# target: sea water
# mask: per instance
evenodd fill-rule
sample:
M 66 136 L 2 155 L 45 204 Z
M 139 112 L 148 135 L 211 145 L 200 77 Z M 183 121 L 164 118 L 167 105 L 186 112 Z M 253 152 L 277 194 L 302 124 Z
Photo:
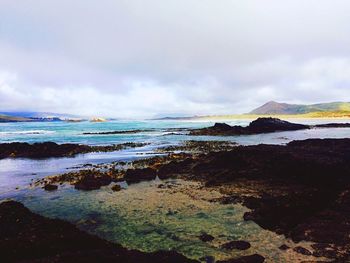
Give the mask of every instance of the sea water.
M 46 176 L 79 169 L 75 167 L 88 163 L 97 164 L 118 161 L 128 161 L 151 156 L 155 154 L 154 150 L 159 147 L 178 144 L 187 140 L 229 140 L 244 145 L 264 143 L 275 144 L 284 144 L 290 141 L 311 138 L 350 138 L 350 128 L 326 128 L 243 136 L 216 137 L 210 136 L 189 136 L 185 130 L 173 130 L 173 128 L 200 128 L 213 125 L 213 122 L 167 121 L 115 121 L 102 123 L 81 122 L 77 123 L 56 122 L 20 123 L 0 123 L 0 143 L 17 141 L 31 143 L 49 141 L 60 143 L 79 143 L 93 145 L 105 145 L 129 142 L 148 142 L 148 146 L 107 153 L 95 153 L 81 154 L 71 158 L 53 158 L 34 160 L 22 158 L 16 159 L 9 158 L 0 160 L 0 200 L 11 198 L 22 202 L 32 210 L 46 216 L 70 221 L 82 229 L 101 237 L 128 247 L 148 252 L 163 249 L 173 249 L 191 258 L 198 259 L 207 256 L 213 256 L 218 259 L 223 259 L 248 254 L 259 253 L 265 256 L 269 262 L 288 262 L 301 259 L 302 255 L 283 253 L 277 247 L 284 243 L 293 246 L 290 240 L 263 229 L 253 222 L 245 222 L 242 215 L 248 210 L 240 205 L 224 205 L 209 201 L 220 194 L 204 191 L 193 192 L 196 187 L 194 182 L 175 182 L 174 190 L 162 190 L 157 186 L 168 182 L 152 181 L 132 185 L 117 193 L 110 190 L 110 185 L 94 191 L 79 191 L 68 185 L 60 186 L 57 191 L 49 192 L 39 188 L 31 189 L 29 185 L 31 181 Z M 252 248 L 244 252 L 235 251 L 229 252 L 220 248 L 221 244 L 228 240 L 245 239 L 252 244 Z M 146 130 L 133 134 L 97 135 L 83 135 L 87 132 L 137 130 Z M 203 230 L 215 236 L 215 242 L 205 243 L 197 238 Z M 328 120 L 300 120 L 296 122 L 311 124 L 332 122 Z M 249 120 L 227 121 L 230 125 L 248 125 Z M 350 122 L 348 119 L 341 122 Z

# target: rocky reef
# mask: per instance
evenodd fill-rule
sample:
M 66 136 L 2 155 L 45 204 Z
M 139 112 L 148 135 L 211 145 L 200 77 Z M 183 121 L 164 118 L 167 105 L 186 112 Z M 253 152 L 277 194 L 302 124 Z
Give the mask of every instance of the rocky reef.
M 162 251 L 151 253 L 144 253 L 139 251 L 126 249 L 119 245 L 111 243 L 81 231 L 73 225 L 67 222 L 56 219 L 49 219 L 33 213 L 20 203 L 13 201 L 0 202 L 0 244 L 1 262 L 92 262 L 106 262 L 135 263 L 150 262 L 154 263 L 159 262 L 198 262 L 189 259 L 173 251 Z
M 273 145 L 240 146 L 225 152 L 210 153 L 199 158 L 188 159 L 178 162 L 171 162 L 159 168 L 158 175 L 161 179 L 175 177 L 202 181 L 207 187 L 218 189 L 227 196 L 220 201 L 226 203 L 242 203 L 252 210 L 244 215 L 245 220 L 253 220 L 264 228 L 289 237 L 296 242 L 303 240 L 316 242 L 314 256 L 323 256 L 340 260 L 349 260 L 350 250 L 350 176 L 350 139 L 310 139 L 302 141 L 294 141 L 285 146 Z M 306 251 L 301 247 L 300 254 Z
M 246 127 L 237 125 L 233 126 L 223 123 L 215 123 L 215 125 L 210 127 L 199 129 L 195 129 L 190 131 L 190 135 L 198 135 L 221 136 L 248 135 L 257 134 L 276 132 L 283 131 L 291 131 L 307 129 L 316 128 L 350 128 L 350 123 L 333 123 L 314 125 L 308 125 L 292 123 L 287 121 L 281 120 L 277 118 L 270 118 L 259 118 L 253 121 Z
M 192 130 L 189 135 L 218 135 L 222 136 L 241 135 L 246 135 L 263 133 L 267 133 L 279 131 L 291 131 L 296 130 L 307 129 L 311 126 L 306 125 L 291 123 L 290 122 L 281 120 L 277 118 L 259 118 L 253 121 L 246 127 L 235 125 L 236 126 L 231 126 L 227 124 L 223 123 L 215 123 L 215 125 L 211 127 L 199 129 Z
M 34 144 L 14 142 L 12 143 L 0 143 L 0 159 L 11 157 L 12 158 L 30 158 L 37 159 L 41 158 L 58 157 L 70 157 L 79 154 L 87 153 L 92 152 L 109 152 L 122 150 L 128 148 L 141 147 L 147 145 L 146 143 L 133 143 L 131 142 L 106 146 L 93 146 L 78 144 L 59 144 L 52 142 L 34 143 Z

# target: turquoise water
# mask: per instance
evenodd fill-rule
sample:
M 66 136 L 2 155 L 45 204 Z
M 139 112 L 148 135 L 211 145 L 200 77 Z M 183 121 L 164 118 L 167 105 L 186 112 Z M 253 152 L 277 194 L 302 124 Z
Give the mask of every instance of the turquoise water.
M 127 161 L 150 156 L 154 153 L 154 149 L 159 147 L 178 144 L 186 140 L 229 140 L 244 145 L 249 145 L 262 143 L 275 144 L 284 144 L 292 140 L 298 140 L 310 138 L 350 138 L 350 128 L 315 129 L 254 135 L 221 137 L 213 136 L 189 136 L 186 131 L 179 131 L 173 129 L 186 128 L 198 128 L 211 126 L 215 122 L 195 121 L 112 121 L 99 123 L 87 122 L 72 123 L 68 122 L 39 122 L 17 123 L 0 123 L 0 143 L 9 142 L 37 142 L 52 141 L 58 143 L 79 143 L 93 145 L 106 145 L 115 143 L 136 142 L 146 142 L 150 144 L 144 147 L 108 153 L 93 153 L 78 155 L 73 158 L 52 158 L 40 160 L 20 159 L 9 159 L 0 160 L 0 198 L 14 194 L 13 190 L 17 187 L 22 188 L 28 186 L 31 180 L 54 174 L 65 172 L 73 167 L 80 166 L 87 163 L 96 164 L 118 161 Z M 83 132 L 96 132 L 111 131 L 136 130 L 150 130 L 150 131 L 131 134 L 101 135 L 84 135 Z M 294 122 L 311 124 L 335 122 L 333 120 L 311 120 L 303 119 L 301 120 L 291 120 Z M 248 125 L 251 120 L 240 120 L 226 121 L 232 125 Z M 350 122 L 350 120 L 343 119 L 336 122 Z
M 153 144 L 174 143 L 184 140 L 192 139 L 203 140 L 211 139 L 220 140 L 233 140 L 243 144 L 270 143 L 281 143 L 285 140 L 301 139 L 313 137 L 349 137 L 349 129 L 323 129 L 276 133 L 268 134 L 244 136 L 218 137 L 197 136 L 195 137 L 185 135 L 186 131 L 174 131 L 171 129 L 188 128 L 199 128 L 211 126 L 215 123 L 211 121 L 112 121 L 99 123 L 89 122 L 80 122 L 76 123 L 66 122 L 34 122 L 12 123 L 0 123 L 0 143 L 7 142 L 27 142 L 32 143 L 36 142 L 51 141 L 58 143 L 79 143 L 93 145 L 102 145 L 116 143 L 131 142 L 149 142 Z M 83 132 L 100 132 L 113 131 L 136 130 L 151 130 L 134 134 L 94 135 L 84 135 Z M 317 124 L 333 122 L 335 120 L 299 119 L 292 122 L 311 124 Z M 231 125 L 248 125 L 251 120 L 240 119 L 227 121 L 225 122 Z M 342 119 L 335 122 L 350 122 L 350 119 Z

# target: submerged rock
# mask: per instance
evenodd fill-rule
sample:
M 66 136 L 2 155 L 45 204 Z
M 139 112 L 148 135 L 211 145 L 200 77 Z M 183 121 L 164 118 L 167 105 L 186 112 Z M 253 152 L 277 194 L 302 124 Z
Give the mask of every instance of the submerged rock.
M 258 254 L 254 254 L 252 255 L 244 256 L 237 258 L 221 261 L 217 261 L 217 263 L 263 263 L 265 260 L 266 259 L 262 256 Z
M 204 242 L 209 242 L 215 239 L 214 238 L 212 235 L 206 233 L 202 233 L 199 237 L 200 240 Z
M 307 249 L 303 247 L 299 246 L 298 246 L 293 249 L 293 250 L 298 253 L 300 254 L 309 256 L 313 254 Z
M 251 246 L 249 242 L 243 241 L 231 241 L 227 243 L 226 243 L 221 246 L 221 248 L 228 250 L 238 249 L 239 250 L 246 250 L 250 248 Z
M 290 247 L 285 244 L 282 245 L 278 248 L 281 250 L 288 250 Z
M 126 172 L 124 177 L 125 181 L 127 181 L 128 184 L 137 183 L 141 181 L 147 181 L 154 180 L 156 177 L 156 170 L 155 170 L 151 168 L 145 168 L 143 169 L 128 169 Z
M 201 258 L 200 257 L 200 261 L 204 261 L 206 263 L 214 263 L 215 262 L 215 258 L 212 256 L 206 256 Z

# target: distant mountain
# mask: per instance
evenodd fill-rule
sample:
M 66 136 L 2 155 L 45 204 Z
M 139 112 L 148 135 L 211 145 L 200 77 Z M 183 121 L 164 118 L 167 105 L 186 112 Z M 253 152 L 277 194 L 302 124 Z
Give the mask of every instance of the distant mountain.
M 279 114 L 283 115 L 294 114 L 304 114 L 316 112 L 339 112 L 350 111 L 350 102 L 337 102 L 325 103 L 306 105 L 298 104 L 294 104 L 280 103 L 273 101 L 271 101 L 251 111 L 249 114 L 255 114 L 259 115 L 270 114 Z
M 67 118 L 79 118 L 79 116 L 74 115 L 70 114 L 66 114 L 47 112 L 40 112 L 22 111 L 14 111 L 12 112 L 0 112 L 0 115 L 11 116 L 15 117 L 32 118 L 40 119 L 41 118 L 58 118 L 62 119 Z
M 32 119 L 28 118 L 19 117 L 9 116 L 0 114 L 0 122 L 19 122 L 32 121 Z
M 26 122 L 30 121 L 31 122 L 42 122 L 63 121 L 79 121 L 83 119 L 75 115 L 67 114 L 54 113 L 44 112 L 0 112 L 0 122 Z

